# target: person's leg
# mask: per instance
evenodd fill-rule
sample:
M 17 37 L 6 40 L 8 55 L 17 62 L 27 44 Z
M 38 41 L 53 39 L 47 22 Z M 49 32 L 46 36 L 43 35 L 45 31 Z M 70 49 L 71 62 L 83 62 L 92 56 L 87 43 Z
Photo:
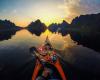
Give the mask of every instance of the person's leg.
M 37 78 L 36 80 L 47 80 L 47 77 L 52 74 L 52 70 L 48 68 L 44 68 L 42 75 Z
M 50 69 L 45 67 L 43 72 L 42 75 L 43 76 L 46 78 L 46 76 L 47 78 L 50 73 Z
M 39 76 L 39 78 L 38 76 L 36 80 L 46 80 L 43 76 Z

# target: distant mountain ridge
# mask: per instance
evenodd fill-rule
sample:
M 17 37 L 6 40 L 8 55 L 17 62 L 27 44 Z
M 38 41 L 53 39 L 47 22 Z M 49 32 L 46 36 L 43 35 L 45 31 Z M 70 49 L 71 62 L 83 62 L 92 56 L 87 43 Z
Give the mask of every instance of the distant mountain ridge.
M 50 31 L 55 33 L 58 32 L 62 34 L 64 36 L 68 34 L 70 34 L 73 40 L 78 42 L 78 43 L 82 45 L 93 49 L 97 51 L 100 51 L 100 13 L 96 14 L 84 15 L 79 15 L 81 16 L 74 18 L 76 19 L 73 19 L 71 24 L 69 24 L 65 21 L 61 22 L 63 23 L 58 24 L 54 23 L 48 26 L 48 27 L 43 23 L 39 20 L 39 19 L 34 22 L 32 22 L 25 28 L 28 30 L 33 34 L 37 34 L 35 35 L 40 36 L 43 31 L 44 33 L 46 29 L 49 29 Z M 15 24 L 7 20 L 0 20 L 0 30 L 7 29 L 13 29 L 11 28 L 15 29 L 14 28 L 16 29 L 16 27 L 18 28 Z
M 71 24 L 71 26 L 74 31 L 69 31 L 70 34 L 73 40 L 77 41 L 78 43 L 83 45 L 84 46 L 88 47 L 100 52 L 100 13 L 96 14 L 86 15 L 82 15 L 78 17 L 77 17 L 74 19 L 73 20 Z
M 92 14 L 88 15 L 82 15 L 78 17 L 77 17 L 74 19 L 73 20 L 71 24 L 72 26 L 73 24 L 75 28 L 76 27 L 80 26 L 80 28 L 84 26 L 85 27 L 87 27 L 92 30 L 97 30 L 98 31 L 99 30 L 100 32 L 100 13 L 96 14 Z
M 59 27 L 62 31 L 59 32 L 63 33 L 64 30 L 67 34 L 66 30 L 67 31 L 70 29 L 80 29 L 87 28 L 87 29 L 100 31 L 100 13 L 96 14 L 84 15 L 80 15 L 80 16 L 73 19 L 71 23 L 72 24 L 69 24 L 65 21 L 64 20 L 61 24 L 57 24 L 55 23 L 54 25 L 54 23 L 49 26 L 48 29 L 52 32 L 56 32 L 58 29 Z
M 0 30 L 9 30 L 13 29 L 18 30 L 16 29 L 21 29 L 21 27 L 17 26 L 12 22 L 9 20 L 0 20 Z
M 69 24 L 65 21 L 63 20 L 64 21 L 60 24 L 56 24 L 56 22 L 54 25 L 54 23 L 49 26 L 48 28 L 51 32 L 55 32 L 56 33 L 57 32 L 62 33 L 63 36 L 66 35 L 67 31 L 66 33 L 68 27 L 71 25 Z
M 15 35 L 17 31 L 22 29 L 22 28 L 15 25 L 15 24 L 8 20 L 0 20 L 0 41 L 11 39 L 13 35 Z
M 25 28 L 27 29 L 32 33 L 37 35 L 38 37 L 43 31 L 44 33 L 47 28 L 46 25 L 39 20 L 34 21 L 36 22 L 32 22 Z
M 68 23 L 64 21 L 60 24 L 54 24 L 50 25 L 48 29 L 52 32 L 56 32 L 54 33 L 58 32 L 62 34 L 64 36 L 68 34 L 70 34 L 73 40 L 78 42 L 78 43 L 82 45 L 93 49 L 97 51 L 100 51 L 100 13 L 96 14 L 84 15 L 79 15 L 81 16 L 74 18 L 76 19 L 73 19 L 71 24 L 66 24 Z

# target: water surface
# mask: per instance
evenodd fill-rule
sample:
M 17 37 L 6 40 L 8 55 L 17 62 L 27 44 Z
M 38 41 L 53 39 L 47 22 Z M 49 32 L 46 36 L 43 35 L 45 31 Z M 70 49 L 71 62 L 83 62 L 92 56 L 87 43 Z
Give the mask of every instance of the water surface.
M 31 76 L 34 69 L 35 61 L 34 57 L 29 53 L 29 49 L 32 45 L 33 46 L 37 47 L 43 44 L 48 34 L 48 36 L 50 41 L 54 48 L 55 48 L 62 51 L 62 53 L 60 54 L 63 60 L 69 63 L 75 67 L 76 67 L 81 70 L 85 70 L 91 72 L 96 75 L 100 73 L 100 54 L 88 48 L 84 47 L 81 45 L 77 45 L 77 42 L 76 42 L 72 40 L 70 35 L 62 36 L 63 35 L 56 33 L 57 34 L 53 34 L 47 30 L 39 36 L 37 36 L 34 34 L 33 34 L 27 30 L 23 29 L 24 30 L 17 31 L 16 34 L 11 37 L 11 39 L 0 41 L 0 76 L 1 74 L 0 78 L 2 78 L 2 80 L 9 78 L 12 80 L 16 77 L 16 79 L 22 78 L 23 79 L 25 78 L 26 80 L 30 78 L 31 80 Z

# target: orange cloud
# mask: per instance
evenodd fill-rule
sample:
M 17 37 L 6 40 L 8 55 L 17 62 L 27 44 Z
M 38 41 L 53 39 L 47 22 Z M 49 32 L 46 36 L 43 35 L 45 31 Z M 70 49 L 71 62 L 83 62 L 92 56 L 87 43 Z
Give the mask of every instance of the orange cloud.
M 93 1 L 95 0 L 64 0 L 64 4 L 62 4 L 58 6 L 59 8 L 64 10 L 66 14 L 66 19 L 65 17 L 66 21 L 71 22 L 73 19 L 74 18 L 77 16 L 83 15 L 85 14 L 89 14 L 98 13 L 100 11 L 100 7 L 99 9 L 100 5 L 99 5 L 95 2 L 98 0 Z

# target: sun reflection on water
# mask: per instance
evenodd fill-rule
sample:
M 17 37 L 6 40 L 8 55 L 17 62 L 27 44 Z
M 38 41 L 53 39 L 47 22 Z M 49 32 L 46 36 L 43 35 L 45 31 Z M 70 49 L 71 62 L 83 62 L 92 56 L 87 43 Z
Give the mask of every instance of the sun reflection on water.
M 36 34 L 31 34 L 29 31 L 24 29 L 24 30 L 19 31 L 15 34 L 17 35 L 14 35 L 11 39 L 4 41 L 0 42 L 0 45 L 5 46 L 12 46 L 23 47 L 27 46 L 25 47 L 35 46 L 39 46 L 43 44 L 47 36 L 48 36 L 49 39 L 54 48 L 59 49 L 64 49 L 66 47 L 71 47 L 77 44 L 72 40 L 70 35 L 69 34 L 65 36 L 60 35 L 62 34 L 56 33 L 57 34 L 53 33 L 52 33 L 48 30 L 47 30 L 39 36 L 34 35 Z

